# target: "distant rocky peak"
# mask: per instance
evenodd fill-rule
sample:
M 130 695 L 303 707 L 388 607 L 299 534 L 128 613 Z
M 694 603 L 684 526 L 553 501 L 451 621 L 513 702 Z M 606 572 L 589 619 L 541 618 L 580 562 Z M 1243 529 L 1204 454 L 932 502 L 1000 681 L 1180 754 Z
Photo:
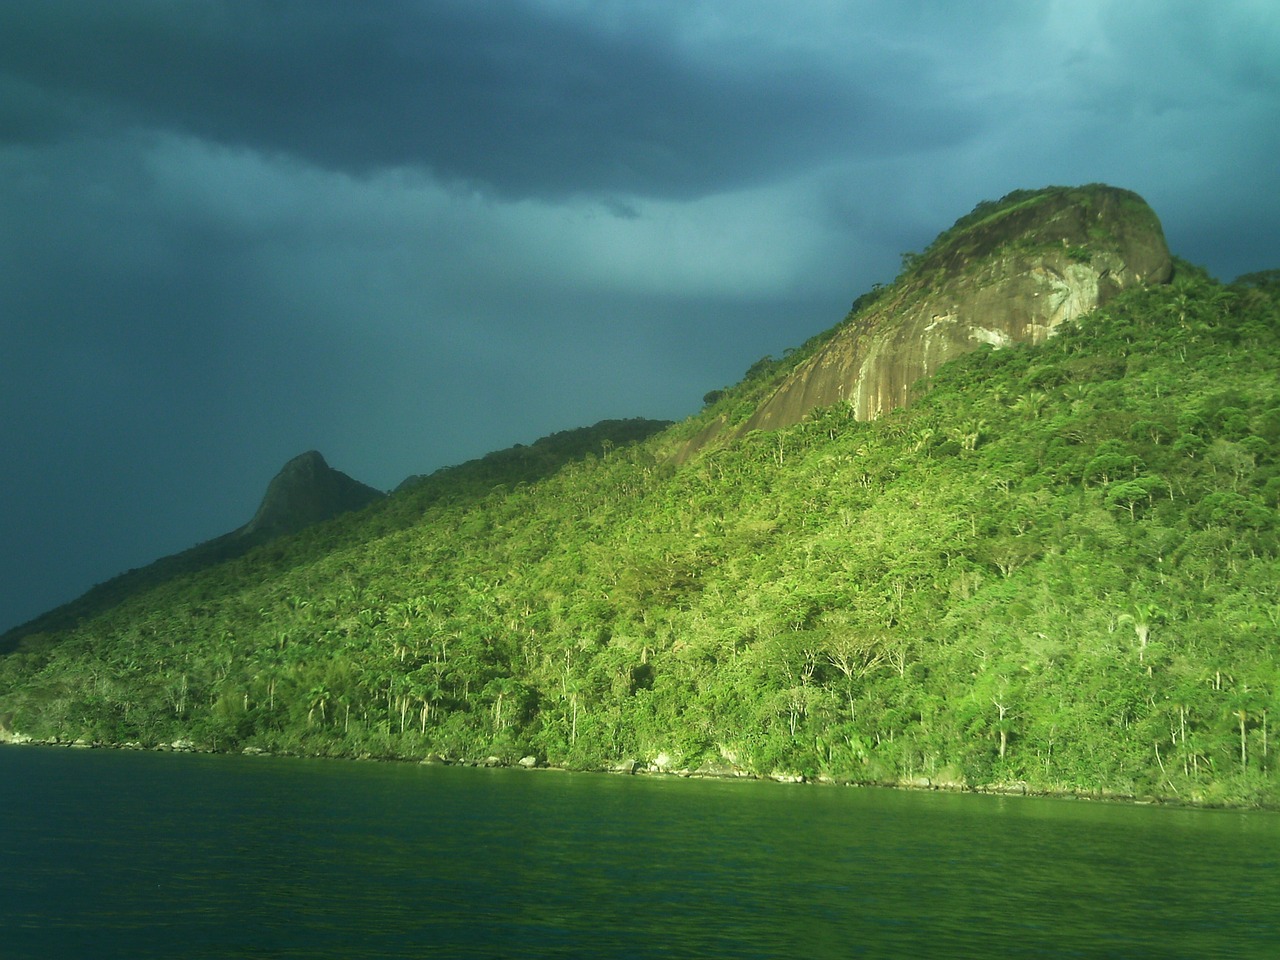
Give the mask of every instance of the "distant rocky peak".
M 273 537 L 296 532 L 306 527 L 347 512 L 360 509 L 382 497 L 382 493 L 330 467 L 319 452 L 312 450 L 290 459 L 270 483 L 261 504 L 252 520 L 239 531 L 242 536 L 255 535 Z

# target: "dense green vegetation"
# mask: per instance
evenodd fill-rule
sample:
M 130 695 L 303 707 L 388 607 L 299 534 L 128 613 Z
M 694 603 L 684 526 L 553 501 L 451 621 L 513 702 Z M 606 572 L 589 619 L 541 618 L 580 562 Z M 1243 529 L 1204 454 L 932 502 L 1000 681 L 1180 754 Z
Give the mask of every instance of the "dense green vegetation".
M 570 461 L 642 440 L 669 426 L 670 422 L 634 418 L 626 420 L 605 420 L 590 426 L 556 432 L 529 445 L 519 444 L 458 465 L 443 468 L 428 476 L 420 475 L 407 478 L 399 487 L 421 486 L 419 499 L 445 498 L 455 501 L 486 496 L 496 483 L 529 483 L 551 474 Z M 194 575 L 221 562 L 237 558 L 280 537 L 273 526 L 299 530 L 310 525 L 307 518 L 285 517 L 258 529 L 242 528 L 114 577 L 94 587 L 75 600 L 47 612 L 0 635 L 0 654 L 13 650 L 26 635 L 66 631 L 132 597 L 179 577 Z M 388 523 L 412 524 L 416 517 L 394 509 L 387 516 L 378 518 L 376 529 L 385 534 Z M 344 532 L 329 529 L 322 540 L 329 550 L 342 546 Z M 366 523 L 342 529 L 357 543 L 370 533 Z M 277 505 L 288 515 L 293 504 Z M 368 511 L 366 521 L 381 511 Z
M 1280 381 L 1280 291 L 1269 273 L 1224 286 L 1182 263 L 1172 285 L 1129 292 L 1037 348 L 982 349 L 944 367 L 910 408 L 866 424 L 838 404 L 785 431 L 752 434 L 675 466 L 672 456 L 698 419 L 631 445 L 610 445 L 537 479 L 507 479 L 500 465 L 452 493 L 447 476 L 409 486 L 374 506 L 137 595 L 68 632 L 30 636 L 0 663 L 0 726 L 36 737 L 155 744 L 186 738 L 204 747 L 341 755 L 539 758 L 576 767 L 605 767 L 630 758 L 692 768 L 709 763 L 866 782 L 1025 783 L 1030 789 L 1100 791 L 1203 802 L 1280 802 L 1273 721 L 1280 703 Z M 760 370 L 712 402 L 732 410 L 770 371 Z

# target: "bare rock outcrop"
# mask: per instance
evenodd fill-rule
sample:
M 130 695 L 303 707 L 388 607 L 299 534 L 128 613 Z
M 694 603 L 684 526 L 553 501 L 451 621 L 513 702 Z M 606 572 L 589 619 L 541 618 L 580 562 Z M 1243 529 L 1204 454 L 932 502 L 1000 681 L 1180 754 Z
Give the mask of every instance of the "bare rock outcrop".
M 1136 285 L 1167 282 L 1173 266 L 1158 218 L 1142 198 L 1132 192 L 1102 185 L 1013 193 L 997 203 L 983 203 L 941 236 L 868 306 L 853 313 L 814 353 L 796 366 L 764 399 L 747 421 L 734 427 L 715 423 L 688 444 L 681 458 L 720 437 L 738 435 L 752 430 L 780 428 L 800 421 L 811 409 L 849 402 L 857 419 L 870 420 L 908 403 L 914 384 L 954 357 L 987 344 L 1002 347 L 1018 343 L 1040 344 L 1062 324 L 1094 309 L 1122 290 Z

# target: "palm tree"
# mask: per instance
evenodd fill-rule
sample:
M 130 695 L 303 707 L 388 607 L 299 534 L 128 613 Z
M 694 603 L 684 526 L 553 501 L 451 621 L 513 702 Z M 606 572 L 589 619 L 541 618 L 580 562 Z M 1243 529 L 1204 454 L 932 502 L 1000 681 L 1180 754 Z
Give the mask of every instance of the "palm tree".
M 312 724 L 315 710 L 319 708 L 322 725 L 326 719 L 326 706 L 330 699 L 330 692 L 324 684 L 317 684 L 308 694 L 310 707 L 308 715 L 308 726 Z
M 510 719 L 503 720 L 503 708 L 506 697 L 514 691 L 515 685 L 509 677 L 495 677 L 486 687 L 484 693 L 493 698 L 492 713 L 494 733 L 498 732 L 510 725 Z
M 1021 414 L 1027 419 L 1034 420 L 1039 418 L 1048 400 L 1047 394 L 1042 391 L 1034 390 L 1019 396 L 1013 405 L 1013 409 Z
M 1139 644 L 1139 662 L 1143 662 L 1146 648 L 1150 637 L 1151 626 L 1155 619 L 1163 615 L 1163 611 L 1157 605 L 1150 603 L 1134 603 L 1132 607 L 1133 613 L 1123 613 L 1118 618 L 1118 623 L 1129 623 L 1133 628 Z
M 959 443 L 962 449 L 966 451 L 974 451 L 987 425 L 987 420 L 980 418 L 971 418 L 948 429 L 947 434 L 949 438 Z

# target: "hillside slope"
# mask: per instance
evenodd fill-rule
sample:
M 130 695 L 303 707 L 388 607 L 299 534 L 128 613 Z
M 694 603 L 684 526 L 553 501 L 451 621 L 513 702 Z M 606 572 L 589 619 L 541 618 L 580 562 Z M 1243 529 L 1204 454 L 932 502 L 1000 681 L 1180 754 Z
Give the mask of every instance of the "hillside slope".
M 279 537 L 300 532 L 307 527 L 349 511 L 358 510 L 380 499 L 384 494 L 330 467 L 318 452 L 310 451 L 290 460 L 272 480 L 253 519 L 237 529 L 135 569 L 129 570 L 91 588 L 83 595 L 0 634 L 0 653 L 11 650 L 26 636 L 70 629 L 82 620 L 98 615 L 128 598 L 173 579 L 193 574 L 242 555 Z
M 394 757 L 536 759 L 570 766 L 656 769 L 1133 796 L 1206 803 L 1280 803 L 1273 724 L 1280 701 L 1280 285 L 1271 273 L 1224 286 L 1176 260 L 1170 284 L 1128 288 L 1042 343 L 978 348 L 943 365 L 913 403 L 868 423 L 849 402 L 819 408 L 786 429 L 750 432 L 675 463 L 675 455 L 706 422 L 694 419 L 640 443 L 568 463 L 542 479 L 451 497 L 447 481 L 411 486 L 363 514 L 350 514 L 183 581 L 174 581 L 55 638 L 34 638 L 0 662 L 0 725 L 11 737 L 153 744 L 185 740 L 205 749 Z M 723 399 L 743 406 L 761 386 L 748 380 Z
M 87 619 L 101 614 L 131 598 L 145 594 L 173 580 L 197 574 L 278 540 L 322 526 L 309 534 L 331 549 L 342 547 L 322 525 L 329 520 L 380 502 L 384 494 L 330 467 L 319 452 L 311 451 L 291 459 L 271 481 L 252 520 L 233 531 L 107 580 L 74 600 L 0 634 L 0 654 L 15 649 L 25 637 L 43 634 L 45 643 Z M 569 461 L 642 440 L 670 425 L 666 422 L 635 418 L 627 420 L 605 420 L 588 427 L 559 431 L 527 445 L 520 444 L 431 474 L 408 477 L 398 489 L 425 484 L 422 494 L 452 498 L 483 497 L 495 484 L 529 483 L 550 474 Z M 368 519 L 372 530 L 414 522 L 393 506 Z

